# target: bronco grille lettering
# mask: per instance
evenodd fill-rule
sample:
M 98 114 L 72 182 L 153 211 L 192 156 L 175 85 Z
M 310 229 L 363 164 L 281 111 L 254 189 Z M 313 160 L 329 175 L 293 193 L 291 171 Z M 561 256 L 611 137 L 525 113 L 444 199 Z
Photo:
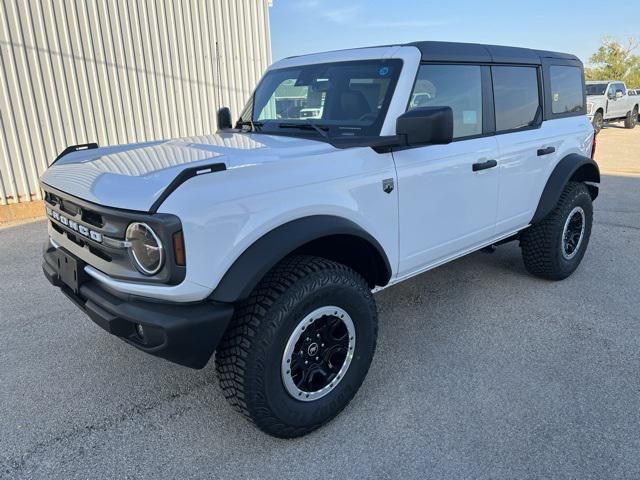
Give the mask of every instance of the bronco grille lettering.
M 46 208 L 47 215 L 51 220 L 64 226 L 98 243 L 103 243 L 103 236 L 100 232 L 95 231 L 84 225 L 72 220 L 49 207 Z

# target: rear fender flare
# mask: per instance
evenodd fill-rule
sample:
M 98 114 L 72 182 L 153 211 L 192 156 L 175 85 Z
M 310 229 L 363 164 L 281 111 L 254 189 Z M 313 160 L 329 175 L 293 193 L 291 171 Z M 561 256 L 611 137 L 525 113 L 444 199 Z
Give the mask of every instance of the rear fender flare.
M 530 223 L 533 224 L 538 223 L 546 217 L 556 206 L 565 187 L 569 181 L 575 181 L 587 183 L 593 201 L 598 195 L 598 186 L 593 184 L 600 184 L 600 175 L 599 168 L 595 161 L 590 158 L 577 154 L 570 154 L 563 158 L 556 166 L 548 179 L 540 199 L 534 215 Z

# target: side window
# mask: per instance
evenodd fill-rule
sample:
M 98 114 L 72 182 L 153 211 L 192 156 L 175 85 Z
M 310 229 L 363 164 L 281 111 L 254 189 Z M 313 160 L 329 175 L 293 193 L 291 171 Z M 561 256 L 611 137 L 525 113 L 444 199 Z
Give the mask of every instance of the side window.
M 534 125 L 540 108 L 537 68 L 533 67 L 522 67 L 500 66 L 492 68 L 496 123 L 496 131 L 505 131 L 523 128 Z
M 614 97 L 616 92 L 616 84 L 612 84 L 614 83 L 610 84 L 607 94 L 610 97 Z
M 578 113 L 583 111 L 583 92 L 581 68 L 570 66 L 551 66 L 550 68 L 550 83 L 552 102 L 552 113 L 557 114 L 568 113 L 573 112 Z
M 620 83 L 616 84 L 616 91 L 618 90 L 622 91 L 623 95 L 626 94 L 626 89 L 624 84 Z
M 473 65 L 422 65 L 419 70 L 413 91 L 411 95 L 408 109 L 432 106 L 448 106 L 452 108 L 454 120 L 454 127 L 453 138 L 459 138 L 482 134 L 482 104 L 481 67 Z

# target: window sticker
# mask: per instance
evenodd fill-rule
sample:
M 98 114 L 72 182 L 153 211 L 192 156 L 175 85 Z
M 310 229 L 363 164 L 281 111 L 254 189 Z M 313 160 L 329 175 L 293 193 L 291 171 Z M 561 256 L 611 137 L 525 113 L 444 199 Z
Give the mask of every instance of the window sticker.
M 560 94 L 556 92 L 554 92 L 553 95 L 553 100 L 554 102 L 558 102 L 560 98 Z
M 388 75 L 390 72 L 390 71 L 389 67 L 385 66 L 383 67 L 381 67 L 378 71 L 379 76 L 383 77 Z
M 463 124 L 474 124 L 474 125 L 478 123 L 477 118 L 477 112 L 474 110 L 465 110 L 462 112 L 463 118 Z

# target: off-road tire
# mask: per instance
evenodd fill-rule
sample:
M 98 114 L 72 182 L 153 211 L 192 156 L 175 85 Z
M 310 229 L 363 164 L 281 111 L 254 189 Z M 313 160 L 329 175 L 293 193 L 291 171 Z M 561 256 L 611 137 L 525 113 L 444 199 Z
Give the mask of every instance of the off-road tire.
M 637 121 L 638 116 L 638 112 L 637 107 L 634 107 L 634 109 L 628 113 L 625 119 L 624 124 L 625 128 L 630 129 L 631 129 L 635 128 Z
M 592 124 L 596 133 L 599 133 L 602 129 L 604 124 L 604 120 L 603 115 L 601 111 L 597 111 L 594 115 L 592 122 Z
M 593 214 L 592 200 L 586 184 L 570 181 L 566 186 L 554 210 L 539 223 L 533 225 L 522 232 L 520 242 L 524 263 L 527 271 L 534 275 L 551 280 L 561 280 L 572 274 L 581 262 L 588 245 L 592 226 Z M 563 229 L 569 215 L 575 207 L 581 207 L 584 212 L 585 220 L 582 240 L 574 257 L 568 260 L 562 255 L 563 243 Z
M 282 438 L 291 438 L 304 435 L 318 428 L 336 416 L 352 399 L 366 376 L 374 354 L 377 336 L 377 313 L 372 293 L 366 281 L 357 273 L 344 265 L 318 257 L 297 255 L 286 258 L 265 276 L 248 299 L 239 305 L 232 321 L 217 350 L 215 360 L 221 388 L 230 405 L 267 434 Z M 281 374 L 281 367 L 287 342 L 295 328 L 304 317 L 315 310 L 327 305 L 343 308 L 354 321 L 356 336 L 355 350 L 350 364 L 341 381 L 325 396 L 312 401 L 301 401 L 292 397 L 285 388 Z

